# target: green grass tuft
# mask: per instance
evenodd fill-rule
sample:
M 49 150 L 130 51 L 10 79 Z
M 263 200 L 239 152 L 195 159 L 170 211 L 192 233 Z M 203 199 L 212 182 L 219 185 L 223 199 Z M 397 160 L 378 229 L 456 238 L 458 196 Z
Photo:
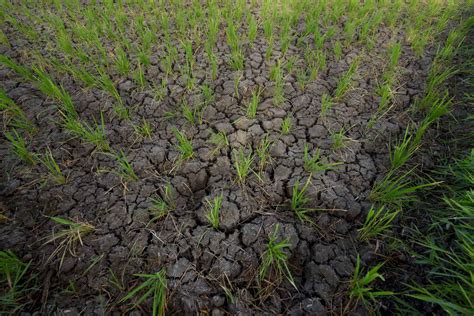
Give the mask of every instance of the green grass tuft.
M 206 218 L 215 230 L 219 228 L 219 218 L 220 210 L 222 206 L 223 197 L 223 193 L 220 193 L 220 194 L 216 196 L 211 200 L 206 200 L 207 206 L 208 209 L 206 214 Z
M 291 245 L 288 239 L 278 240 L 279 225 L 277 224 L 273 232 L 269 236 L 269 240 L 265 251 L 262 256 L 262 260 L 259 272 L 259 282 L 262 286 L 263 281 L 267 279 L 270 282 L 274 282 L 278 283 L 282 281 L 283 276 L 296 288 L 297 288 L 292 275 L 289 269 L 287 261 L 289 260 L 286 251 Z
M 141 278 L 145 280 L 140 284 L 135 287 L 124 296 L 120 301 L 122 303 L 132 299 L 132 298 L 136 297 L 133 307 L 135 308 L 150 298 L 152 299 L 152 306 L 151 315 L 156 316 L 164 316 L 166 311 L 167 299 L 167 283 L 165 274 L 166 270 L 163 269 L 158 272 L 153 274 L 136 274 L 134 275 Z

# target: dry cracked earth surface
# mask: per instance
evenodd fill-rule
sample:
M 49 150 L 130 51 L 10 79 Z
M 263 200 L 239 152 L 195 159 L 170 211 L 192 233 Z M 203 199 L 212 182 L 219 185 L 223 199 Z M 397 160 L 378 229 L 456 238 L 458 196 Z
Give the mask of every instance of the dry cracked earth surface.
M 33 260 L 35 269 L 42 281 L 37 305 L 51 312 L 91 315 L 107 312 L 125 313 L 129 307 L 118 302 L 123 291 L 137 284 L 136 273 L 153 273 L 165 268 L 168 282 L 168 312 L 176 314 L 256 314 L 327 315 L 347 303 L 344 293 L 354 269 L 357 252 L 365 263 L 373 258 L 374 246 L 356 242 L 357 229 L 369 207 L 368 195 L 376 179 L 385 173 L 389 165 L 389 144 L 401 135 L 410 119 L 405 111 L 422 92 L 435 48 L 429 48 L 424 58 L 416 58 L 409 45 L 404 45 L 393 109 L 370 129 L 366 125 L 380 103 L 375 91 L 384 67 L 390 32 L 381 26 L 374 48 L 361 54 L 361 47 L 354 45 L 344 49 L 341 61 L 328 54 L 327 65 L 303 90 L 299 87 L 294 73 L 286 73 L 284 80 L 284 102 L 277 106 L 272 102 L 274 83 L 268 79 L 271 68 L 279 58 L 285 64 L 290 56 L 302 57 L 303 51 L 293 43 L 286 55 L 281 55 L 276 44 L 270 60 L 265 59 L 267 42 L 259 37 L 253 47 L 245 46 L 245 69 L 240 72 L 232 71 L 227 64 L 230 48 L 222 41 L 217 42 L 218 74 L 216 81 L 207 80 L 206 72 L 209 67 L 203 51 L 196 50 L 196 83 L 208 85 L 214 92 L 214 98 L 204 110 L 202 124 L 193 125 L 180 115 L 171 116 L 185 99 L 192 107 L 200 102 L 201 94 L 186 91 L 185 79 L 179 76 L 169 78 L 165 97 L 160 101 L 155 100 L 153 93 L 139 88 L 133 80 L 117 76 L 117 88 L 126 105 L 132 109 L 132 121 L 140 123 L 145 117 L 155 129 L 150 140 L 137 137 L 129 121 L 119 119 L 112 110 L 113 99 L 94 88 L 85 90 L 67 74 L 59 79 L 70 94 L 80 117 L 98 120 L 103 111 L 108 139 L 112 148 L 124 150 L 140 180 L 124 182 L 114 172 L 115 160 L 72 137 L 57 124 L 58 114 L 54 103 L 5 67 L 0 68 L 0 85 L 39 128 L 32 140 L 32 148 L 39 151 L 49 147 L 69 179 L 63 186 L 41 181 L 44 170 L 39 166 L 27 167 L 11 156 L 5 138 L 0 140 L 1 169 L 0 198 L 6 216 L 12 220 L 0 224 L 0 248 L 15 250 L 23 260 Z M 289 238 L 289 265 L 297 290 L 285 279 L 263 294 L 257 280 L 262 254 L 277 224 L 281 239 Z M 313 210 L 309 215 L 311 222 L 298 220 L 288 207 L 295 181 L 305 182 L 310 174 L 303 167 L 304 143 L 312 150 L 319 148 L 324 161 L 342 163 L 329 170 L 313 174 L 308 192 Z M 96 228 L 71 255 L 67 252 L 61 265 L 61 257 L 48 258 L 58 245 L 44 242 L 58 226 L 48 216 L 59 216 L 90 223 Z M 271 139 L 271 161 L 259 172 L 252 173 L 243 186 L 236 182 L 233 150 L 255 151 L 264 137 Z M 322 94 L 332 94 L 338 82 L 356 56 L 361 59 L 350 89 L 342 99 L 335 102 L 324 118 L 320 115 Z M 163 195 L 163 185 L 171 184 L 175 209 L 162 219 L 150 222 L 151 197 Z M 1 48 L 1 53 L 21 62 L 28 44 L 7 25 L 3 25 L 13 46 Z M 174 127 L 183 132 L 192 142 L 195 156 L 179 164 Z M 218 229 L 213 229 L 205 216 L 208 200 L 221 193 L 223 200 Z M 164 74 L 157 49 L 145 74 L 149 80 L 159 83 Z M 245 118 L 246 106 L 256 88 L 263 89 L 256 119 Z M 211 136 L 218 132 L 227 134 L 229 145 L 221 148 L 211 142 Z M 282 121 L 290 115 L 293 124 L 288 135 L 281 134 Z M 343 145 L 336 149 L 333 134 L 344 130 Z M 234 88 L 235 76 L 241 76 L 237 95 Z M 72 280 L 77 291 L 71 295 L 67 290 Z M 253 166 L 257 172 L 258 158 Z M 90 264 L 99 257 L 98 264 Z

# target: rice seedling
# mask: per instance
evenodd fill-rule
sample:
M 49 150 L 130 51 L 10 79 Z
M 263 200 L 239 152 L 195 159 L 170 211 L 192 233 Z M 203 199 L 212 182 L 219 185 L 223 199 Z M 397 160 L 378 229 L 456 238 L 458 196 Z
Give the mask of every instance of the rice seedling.
M 64 67 L 66 71 L 67 71 L 77 80 L 84 83 L 86 87 L 91 88 L 97 86 L 97 81 L 93 74 L 90 73 L 85 67 L 80 65 L 76 65 L 72 63 L 70 63 L 64 66 Z
M 94 125 L 91 125 L 84 121 L 80 121 L 76 119 L 65 118 L 63 122 L 65 129 L 69 131 L 73 135 L 82 139 L 86 142 L 95 145 L 99 149 L 107 153 L 110 149 L 105 128 L 103 113 L 101 113 L 101 120 L 100 124 L 94 122 Z
M 154 99 L 157 101 L 163 101 L 163 100 L 167 94 L 168 90 L 167 88 L 168 84 L 168 82 L 167 78 L 162 78 L 161 80 L 161 84 L 159 85 L 153 84 L 153 91 Z
M 281 126 L 281 132 L 283 135 L 287 135 L 290 133 L 292 126 L 293 122 L 293 118 L 291 114 L 288 114 L 283 120 Z
M 64 184 L 67 182 L 67 178 L 63 173 L 61 169 L 55 160 L 49 147 L 48 148 L 45 152 L 41 157 L 38 157 L 38 160 L 43 164 L 41 165 L 45 166 L 49 173 L 51 178 L 58 184 Z
M 183 99 L 182 102 L 182 113 L 184 118 L 192 125 L 194 125 L 196 122 L 195 114 L 195 110 L 191 108 L 191 107 L 185 99 Z
M 229 146 L 229 142 L 225 133 L 223 132 L 219 132 L 217 133 L 213 133 L 210 138 L 210 143 L 214 144 L 217 147 L 211 152 L 211 156 L 215 155 L 216 153 L 225 148 L 228 146 Z
M 270 75 L 270 79 L 275 82 L 274 83 L 274 93 L 273 100 L 276 105 L 280 104 L 285 101 L 283 86 L 284 82 L 283 81 L 283 73 L 282 69 L 281 62 L 279 59 L 276 64 L 271 68 Z
M 413 173 L 414 169 L 412 169 L 400 175 L 391 170 L 387 174 L 382 180 L 376 182 L 368 198 L 373 202 L 379 203 L 383 205 L 394 206 L 401 208 L 410 203 L 415 202 L 419 199 L 413 194 L 417 191 L 422 188 L 433 186 L 439 184 L 438 182 L 420 184 L 414 186 L 409 178 Z
M 254 160 L 254 157 L 251 150 L 248 154 L 245 154 L 242 148 L 239 148 L 239 150 L 233 152 L 234 163 L 234 167 L 236 171 L 237 175 L 237 182 L 242 185 L 245 183 L 248 176 L 252 170 L 251 167 Z
M 131 67 L 130 62 L 125 51 L 120 46 L 115 49 L 115 56 L 114 60 L 115 66 L 116 69 L 119 74 L 125 76 L 129 74 Z
M 62 31 L 57 32 L 56 37 L 57 46 L 58 46 L 65 56 L 72 56 L 74 52 L 74 48 L 70 36 L 67 32 L 60 30 Z
M 172 211 L 176 209 L 176 205 L 173 198 L 173 191 L 171 184 L 167 183 L 161 191 L 161 196 L 152 197 L 151 200 L 152 206 L 148 209 L 152 217 L 149 223 L 157 221 L 164 217 Z
M 322 118 L 323 117 L 326 116 L 327 112 L 332 106 L 332 102 L 331 97 L 329 94 L 325 93 L 322 95 L 321 102 L 321 110 L 320 114 Z
M 349 89 L 352 79 L 352 78 L 356 71 L 358 66 L 359 60 L 357 57 L 351 64 L 348 70 L 342 76 L 339 80 L 338 84 L 334 92 L 334 98 L 337 99 L 341 99 Z
M 52 236 L 46 239 L 45 244 L 57 243 L 56 247 L 51 254 L 48 259 L 49 262 L 58 255 L 60 255 L 60 259 L 59 266 L 61 267 L 67 252 L 68 253 L 73 256 L 76 256 L 76 250 L 78 242 L 82 247 L 83 243 L 82 238 L 88 234 L 92 233 L 96 229 L 91 224 L 83 222 L 69 220 L 61 217 L 51 217 L 50 219 L 55 223 L 65 227 L 57 232 L 53 230 Z
M 293 40 L 293 36 L 287 33 L 284 33 L 280 35 L 280 49 L 283 55 L 286 55 L 287 52 L 291 43 Z
M 257 35 L 257 22 L 253 14 L 249 14 L 248 23 L 248 35 L 247 35 L 250 45 L 253 46 Z
M 327 29 L 325 36 L 321 35 L 319 31 L 314 36 L 315 44 L 315 48 L 318 50 L 320 50 L 324 48 L 325 41 L 328 39 L 329 39 L 331 33 L 331 29 Z
M 381 267 L 382 269 L 383 263 L 377 265 L 371 268 L 367 271 L 365 275 L 362 275 L 360 257 L 358 254 L 354 273 L 350 283 L 350 290 L 349 295 L 352 303 L 355 299 L 356 303 L 361 300 L 367 307 L 370 307 L 370 303 L 375 301 L 379 297 L 384 296 L 393 295 L 394 293 L 390 291 L 374 291 L 371 285 L 378 279 L 382 281 L 385 280 L 382 274 L 378 273 Z
M 289 74 L 293 74 L 293 71 L 298 61 L 298 56 L 288 56 L 287 61 L 285 64 L 285 68 L 286 70 Z
M 235 70 L 242 70 L 244 67 L 244 56 L 240 46 L 239 40 L 239 36 L 236 29 L 235 25 L 231 19 L 227 19 L 227 27 L 226 32 L 227 38 L 227 42 L 231 50 L 231 57 L 229 63 L 230 67 Z
M 119 152 L 112 153 L 110 154 L 115 160 L 117 164 L 117 169 L 113 172 L 115 173 L 124 181 L 138 181 L 139 179 L 127 157 L 123 151 L 124 150 L 120 150 Z
M 24 111 L 11 99 L 10 99 L 2 89 L 0 89 L 0 113 L 2 113 L 5 121 L 5 125 L 9 127 L 16 129 L 22 129 L 28 132 L 28 133 L 32 133 L 36 131 L 36 127 L 28 118 Z
M 380 98 L 379 105 L 377 111 L 377 112 L 382 113 L 386 110 L 393 96 L 393 91 L 392 93 L 391 87 L 389 83 L 385 83 L 378 87 L 377 92 L 377 93 Z
M 168 77 L 172 75 L 173 73 L 173 64 L 174 60 L 172 55 L 168 50 L 168 54 L 162 59 L 162 65 L 164 69 L 165 73 L 166 76 Z
M 270 154 L 270 150 L 272 143 L 267 134 L 265 137 L 261 139 L 260 143 L 256 150 L 256 154 L 258 158 L 258 163 L 259 171 L 262 172 L 270 161 L 271 157 Z
M 423 57 L 426 47 L 430 41 L 430 40 L 432 36 L 432 30 L 431 28 L 427 28 L 422 31 L 421 30 L 415 31 L 413 32 L 416 34 L 411 42 L 411 46 L 417 57 Z
M 452 99 L 447 99 L 447 94 L 442 98 L 436 98 L 434 102 L 433 102 L 428 110 L 428 112 L 416 131 L 415 136 L 413 140 L 413 143 L 415 146 L 421 143 L 422 138 L 427 129 L 441 117 L 449 113 L 452 103 Z
M 408 126 L 404 134 L 403 138 L 396 144 L 394 146 L 393 150 L 390 150 L 390 159 L 392 171 L 393 170 L 397 169 L 404 165 L 417 149 L 419 147 L 415 144 L 412 145 L 411 142 L 412 136 L 409 135 L 410 130 L 410 126 Z
M 264 35 L 267 41 L 271 41 L 269 40 L 273 38 L 273 30 L 274 26 L 273 19 L 271 18 L 266 18 L 263 22 L 263 29 Z
M 342 44 L 338 41 L 336 41 L 333 47 L 333 49 L 334 55 L 337 61 L 341 60 L 343 52 L 342 49 Z
M 30 70 L 26 67 L 18 64 L 13 60 L 6 56 L 2 54 L 0 54 L 0 63 L 11 69 L 22 77 L 27 80 L 32 81 L 36 80 L 36 79 L 31 70 Z
M 0 44 L 4 45 L 6 47 L 11 48 L 11 44 L 6 35 L 1 29 L 0 31 Z
M 213 47 L 214 47 L 217 40 L 217 36 L 219 31 L 220 21 L 219 17 L 217 15 L 219 14 L 216 9 L 216 7 L 212 7 L 210 8 L 209 9 L 208 30 L 207 37 L 208 41 L 207 42 L 208 48 L 211 52 Z
M 397 216 L 400 212 L 400 209 L 393 211 L 387 209 L 383 206 L 377 208 L 372 206 L 368 212 L 364 223 L 362 227 L 358 231 L 358 239 L 363 242 L 366 242 L 375 238 L 382 234 L 387 230 L 392 227 L 392 223 Z
M 332 148 L 335 150 L 341 149 L 346 147 L 347 146 L 347 142 L 352 140 L 352 139 L 346 136 L 347 130 L 343 127 L 337 132 L 331 132 L 330 139 L 331 137 L 332 144 Z
M 316 173 L 324 171 L 333 169 L 336 166 L 342 164 L 341 162 L 329 163 L 323 163 L 321 160 L 321 155 L 320 157 L 321 152 L 319 148 L 318 147 L 312 155 L 309 152 L 309 145 L 305 142 L 304 149 L 304 155 L 303 159 L 304 165 L 305 170 L 311 173 Z
M 290 206 L 291 211 L 293 211 L 297 217 L 302 223 L 306 221 L 311 222 L 307 214 L 314 210 L 308 207 L 309 202 L 310 204 L 311 199 L 307 194 L 307 190 L 311 182 L 311 177 L 309 177 L 301 189 L 299 180 L 296 180 L 293 186 L 292 192 L 292 196 Z
M 215 230 L 219 228 L 219 219 L 220 215 L 219 215 L 222 205 L 223 197 L 223 193 L 220 193 L 220 194 L 216 196 L 211 200 L 206 200 L 207 205 L 207 209 L 206 218 Z
M 358 22 L 354 20 L 347 20 L 344 26 L 344 33 L 345 39 L 344 41 L 346 46 L 349 46 L 352 41 L 353 41 L 357 25 Z
M 251 119 L 255 118 L 257 111 L 257 110 L 259 103 L 260 90 L 258 89 L 257 89 L 252 92 L 252 98 L 247 107 L 247 111 L 246 114 L 249 119 Z
M 138 86 L 143 88 L 145 87 L 147 82 L 145 76 L 144 70 L 142 64 L 142 62 L 138 62 L 137 65 L 137 67 L 134 73 L 133 74 L 133 79 L 138 85 Z
M 187 138 L 184 134 L 174 127 L 172 130 L 178 142 L 176 146 L 179 151 L 181 156 L 181 160 L 186 160 L 191 158 L 194 156 L 194 152 L 192 142 L 189 140 Z
M 113 109 L 118 118 L 122 119 L 123 120 L 130 120 L 131 118 L 129 108 L 128 108 L 121 102 L 117 102 L 119 103 L 114 103 L 112 106 Z
M 134 288 L 123 297 L 120 301 L 122 303 L 130 300 L 135 297 L 137 298 L 133 305 L 135 308 L 150 298 L 152 299 L 152 312 L 151 310 L 153 316 L 164 316 L 166 311 L 167 297 L 167 291 L 166 270 L 163 269 L 158 272 L 153 274 L 135 274 L 133 275 L 145 279 L 142 283 Z
M 212 80 L 216 80 L 217 79 L 218 69 L 217 57 L 213 54 L 210 54 L 209 56 L 210 66 L 211 74 L 211 78 Z
M 122 118 L 124 119 L 128 119 L 128 110 L 124 112 L 125 105 L 114 83 L 107 73 L 103 69 L 97 68 L 98 74 L 99 72 L 99 77 L 97 81 L 100 88 L 105 91 L 111 96 L 115 99 L 116 103 L 113 110 L 117 109 L 119 110 L 117 114 Z M 126 113 L 127 115 L 122 117 L 121 115 L 125 115 Z
M 10 16 L 6 16 L 5 20 L 6 20 L 13 25 L 16 30 L 17 30 L 28 39 L 33 42 L 37 41 L 40 37 L 39 33 L 37 32 L 33 26 L 28 23 L 22 23 L 14 17 Z M 29 14 L 29 11 L 25 5 L 21 9 L 25 14 Z
M 142 123 L 141 125 L 137 124 L 133 124 L 132 126 L 136 134 L 140 136 L 141 137 L 151 139 L 152 135 L 153 128 L 151 124 L 144 118 L 143 117 Z
M 33 285 L 35 275 L 28 275 L 30 272 L 31 262 L 22 262 L 11 250 L 2 250 L 0 253 L 0 284 L 2 288 L 0 295 L 1 309 L 2 313 L 11 314 L 15 314 L 20 312 L 24 309 L 26 302 L 25 297 L 35 292 Z
M 192 42 L 189 40 L 187 40 L 182 43 L 184 50 L 185 54 L 185 58 L 186 68 L 189 75 L 193 74 L 192 73 L 192 69 L 194 68 L 195 62 L 195 58 L 194 56 Z
M 399 42 L 392 44 L 390 50 L 390 70 L 393 71 L 394 71 L 398 64 L 401 54 L 401 43 Z
M 474 229 L 472 224 L 474 196 L 472 189 L 474 170 L 474 151 L 468 149 L 464 154 L 449 165 L 443 167 L 438 171 L 438 175 L 447 180 L 444 188 L 440 189 L 439 196 L 443 198 L 432 204 L 428 204 L 428 214 L 430 214 L 430 227 L 420 227 L 416 230 L 412 240 L 417 246 L 417 252 L 415 256 L 418 262 L 428 269 L 426 276 L 426 282 L 414 281 L 408 287 L 407 296 L 427 303 L 437 305 L 448 315 L 468 315 L 472 309 L 472 300 L 469 294 L 473 292 L 472 273 L 473 268 L 472 251 Z M 436 195 L 430 195 L 426 197 L 431 201 Z M 451 241 L 447 245 L 446 240 Z
M 307 45 L 304 51 L 304 58 L 306 62 L 308 67 L 310 80 L 316 80 L 319 72 L 320 70 L 324 70 L 326 67 L 326 56 L 323 50 L 322 49 L 316 50 L 315 50 L 309 45 Z
M 273 232 L 269 236 L 267 247 L 265 251 L 262 255 L 261 265 L 259 269 L 259 282 L 262 287 L 263 281 L 267 280 L 270 284 L 275 282 L 277 283 L 281 282 L 284 276 L 293 287 L 297 288 L 292 275 L 288 266 L 288 255 L 286 251 L 291 245 L 288 239 L 279 240 L 279 224 L 277 224 Z
M 281 81 L 283 77 L 281 62 L 279 59 L 272 67 L 270 71 L 270 80 L 274 81 L 275 82 Z
M 269 61 L 272 56 L 274 47 L 274 39 L 272 38 L 271 37 L 267 44 L 267 46 L 265 50 L 265 60 Z
M 296 73 L 296 80 L 298 87 L 301 91 L 304 91 L 308 83 L 309 79 L 308 73 L 306 68 L 298 68 L 297 72 Z
M 36 84 L 41 92 L 61 102 L 60 110 L 62 111 L 63 115 L 73 119 L 78 117 L 76 110 L 71 97 L 67 91 L 61 86 L 56 85 L 52 79 L 44 70 L 37 67 L 32 67 L 36 77 Z
M 201 87 L 201 91 L 204 104 L 204 106 L 206 106 L 212 103 L 214 100 L 215 99 L 213 90 L 207 85 L 202 85 Z
M 37 162 L 37 155 L 29 151 L 26 141 L 14 128 L 11 133 L 7 131 L 4 134 L 6 138 L 10 143 L 13 154 L 21 160 L 28 164 L 33 165 Z
M 455 27 L 449 34 L 444 44 L 444 46 L 437 51 L 434 63 L 450 62 L 455 54 L 458 50 L 464 40 L 465 32 L 456 28 Z

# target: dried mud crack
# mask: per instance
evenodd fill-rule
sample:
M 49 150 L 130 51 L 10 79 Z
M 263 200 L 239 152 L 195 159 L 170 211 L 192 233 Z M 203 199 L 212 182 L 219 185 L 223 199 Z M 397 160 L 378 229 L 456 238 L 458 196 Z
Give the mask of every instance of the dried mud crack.
M 17 1 L 0 3 L 3 41 L 1 48 L 0 85 L 4 104 L 16 104 L 35 131 L 14 124 L 16 118 L 6 107 L 2 110 L 4 135 L 23 135 L 36 162 L 29 164 L 21 159 L 6 136 L 0 139 L 0 249 L 13 252 L 24 262 L 29 262 L 37 287 L 19 298 L 13 312 L 93 315 L 130 313 L 151 314 L 152 296 L 135 306 L 138 298 L 122 299 L 144 280 L 136 275 L 163 273 L 166 283 L 166 314 L 194 315 L 327 315 L 348 313 L 350 285 L 358 258 L 367 266 L 376 258 L 377 243 L 360 242 L 357 233 L 373 203 L 370 198 L 375 183 L 390 171 L 392 144 L 402 138 L 408 127 L 421 125 L 424 116 L 413 108 L 423 97 L 438 47 L 457 23 L 448 23 L 438 31 L 442 11 L 425 9 L 421 1 L 415 1 L 417 10 L 426 15 L 421 24 L 434 30 L 427 36 L 434 44 L 418 47 L 423 38 L 414 38 L 413 9 L 405 4 L 350 5 L 338 0 L 317 6 L 318 1 L 289 1 L 281 7 L 266 1 L 238 1 L 234 11 L 230 1 L 157 1 L 130 3 L 88 4 L 77 1 L 28 3 Z M 274 267 L 261 279 L 262 261 L 273 233 L 278 241 L 285 241 L 286 264 L 292 279 Z M 70 127 L 77 122 L 105 137 L 101 144 Z M 295 186 L 307 199 L 301 219 L 294 212 Z M 381 110 L 383 81 L 393 69 L 388 104 Z M 232 44 L 232 24 L 237 30 L 238 48 L 245 62 L 236 66 L 235 48 Z M 220 201 L 216 227 L 211 226 L 209 213 L 215 202 Z M 62 248 L 65 227 L 80 238 Z M 48 173 L 47 156 L 55 160 L 61 174 Z M 389 60 L 394 45 L 399 43 L 401 53 L 392 67 Z M 237 165 L 249 159 L 249 168 L 241 180 Z M 362 314 L 370 312 L 360 301 L 350 312 Z M 68 109 L 64 97 L 68 96 L 77 116 L 70 120 Z M 91 224 L 92 231 L 78 232 L 74 223 Z M 461 10 L 461 5 L 441 5 L 454 15 Z M 252 97 L 257 101 L 256 115 L 248 115 Z M 212 42 L 212 22 L 218 20 L 220 27 Z M 256 37 L 250 36 L 254 18 L 258 26 Z M 8 63 L 25 66 L 30 77 Z M 53 85 L 48 87 L 39 74 L 46 74 Z M 312 166 L 307 160 L 319 154 Z M 365 27 L 364 16 L 373 22 Z M 395 25 L 388 13 L 396 14 Z M 272 36 L 267 36 L 269 20 Z

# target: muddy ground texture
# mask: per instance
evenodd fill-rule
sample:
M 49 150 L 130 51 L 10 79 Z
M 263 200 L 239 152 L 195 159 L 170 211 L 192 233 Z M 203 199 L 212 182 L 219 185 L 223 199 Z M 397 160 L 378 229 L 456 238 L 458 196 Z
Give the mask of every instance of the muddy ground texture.
M 327 67 L 302 91 L 298 88 L 294 74 L 286 73 L 284 91 L 286 101 L 279 106 L 273 105 L 269 72 L 276 59 L 303 54 L 294 44 L 285 56 L 280 55 L 277 44 L 270 61 L 265 60 L 266 43 L 261 36 L 253 47 L 245 46 L 245 66 L 237 97 L 234 92 L 234 77 L 238 74 L 228 67 L 229 49 L 222 37 L 218 45 L 219 70 L 217 81 L 206 80 L 207 61 L 202 51 L 196 54 L 198 83 L 207 83 L 215 93 L 215 99 L 205 110 L 203 124 L 192 126 L 181 116 L 165 119 L 165 112 L 177 110 L 183 96 L 193 105 L 198 97 L 186 91 L 183 78 L 170 79 L 165 100 L 157 102 L 150 91 L 141 91 L 131 79 L 118 78 L 117 86 L 123 99 L 133 110 L 132 120 L 138 123 L 145 117 L 154 127 L 152 139 L 139 139 L 134 133 L 130 123 L 116 118 L 111 107 L 113 101 L 102 92 L 93 89 L 85 90 L 69 76 L 58 78 L 71 95 L 81 117 L 93 121 L 104 111 L 108 138 L 112 148 L 125 151 L 141 180 L 123 184 L 119 177 L 108 171 L 116 166 L 113 159 L 74 139 L 55 123 L 59 117 L 56 106 L 30 84 L 26 83 L 5 67 L 0 68 L 1 87 L 28 115 L 39 129 L 32 139 L 32 150 L 41 151 L 49 146 L 70 180 L 64 185 L 44 184 L 44 170 L 38 166 L 29 168 L 11 155 L 6 139 L 0 139 L 1 170 L 0 197 L 3 214 L 10 219 L 0 225 L 0 249 L 12 249 L 23 260 L 32 260 L 34 272 L 38 274 L 39 288 L 25 309 L 31 311 L 82 312 L 87 315 L 127 311 L 131 305 L 118 302 L 125 291 L 139 283 L 134 273 L 153 273 L 165 268 L 168 282 L 168 312 L 187 315 L 207 312 L 213 315 L 236 314 L 323 314 L 339 311 L 347 302 L 346 290 L 359 252 L 364 263 L 373 260 L 375 245 L 357 243 L 355 236 L 370 205 L 367 198 L 376 178 L 383 176 L 389 165 L 388 145 L 401 134 L 411 119 L 405 111 L 421 95 L 434 50 L 429 48 L 424 58 L 416 58 L 407 44 L 403 46 L 394 106 L 390 114 L 380 119 L 371 130 L 365 126 L 379 103 L 375 90 L 384 68 L 390 32 L 381 26 L 374 50 L 362 52 L 362 44 L 345 48 L 342 60 L 337 61 L 328 53 Z M 263 300 L 256 277 L 268 239 L 276 224 L 280 225 L 279 235 L 290 240 L 289 262 L 298 290 L 284 280 Z M 314 224 L 300 222 L 288 208 L 292 186 L 296 180 L 305 181 L 309 174 L 303 168 L 303 148 L 305 141 L 313 149 L 320 148 L 325 161 L 344 162 L 332 170 L 313 175 L 310 191 L 312 206 L 321 210 L 309 214 Z M 77 247 L 75 256 L 68 254 L 59 269 L 59 258 L 46 261 L 56 245 L 43 242 L 58 227 L 47 216 L 58 216 L 89 222 L 96 230 L 83 239 L 84 245 Z M 236 183 L 232 151 L 239 148 L 256 149 L 265 134 L 272 140 L 271 162 L 262 173 L 262 180 L 252 175 L 243 187 Z M 326 93 L 332 94 L 340 77 L 359 53 L 362 59 L 348 93 L 321 118 L 321 96 Z M 177 208 L 162 220 L 150 223 L 150 196 L 161 193 L 161 187 L 170 182 Z M 193 140 L 196 156 L 173 169 L 178 153 L 171 127 L 176 127 Z M 12 44 L 11 48 L 2 47 L 0 52 L 20 62 L 25 62 L 22 51 L 28 50 L 27 42 L 5 24 L 5 32 Z M 204 216 L 206 200 L 221 192 L 224 198 L 218 230 L 213 230 Z M 256 119 L 245 119 L 245 109 L 256 87 L 264 88 Z M 145 73 L 148 80 L 159 83 L 164 74 L 159 64 L 160 55 L 156 53 Z M 217 151 L 209 138 L 213 132 L 226 132 L 231 146 Z M 330 134 L 346 128 L 345 147 L 333 150 Z M 281 135 L 281 121 L 291 112 L 293 116 L 293 126 L 289 135 Z M 103 258 L 89 270 L 90 263 L 98 257 Z M 225 295 L 224 287 L 231 291 L 233 299 Z M 394 36 L 403 42 L 401 33 Z M 76 290 L 70 291 L 72 281 Z

